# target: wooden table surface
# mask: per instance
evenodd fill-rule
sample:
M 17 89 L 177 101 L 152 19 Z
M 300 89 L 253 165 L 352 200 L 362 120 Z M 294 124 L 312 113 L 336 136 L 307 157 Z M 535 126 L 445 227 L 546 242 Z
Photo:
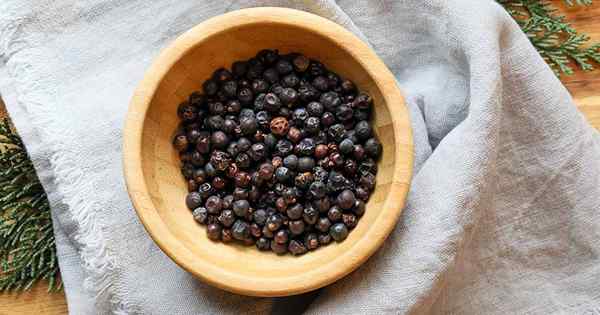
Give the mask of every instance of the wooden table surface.
M 67 314 L 67 309 L 63 292 L 47 294 L 45 284 L 39 284 L 30 291 L 22 293 L 0 293 L 0 315 L 25 314 L 47 315 L 56 314 Z M 563 76 L 561 79 L 573 96 L 578 107 L 594 127 L 600 129 L 600 65 L 596 64 L 597 70 L 590 72 L 577 71 L 573 76 Z M 592 6 L 585 8 L 569 8 L 562 4 L 562 1 L 555 0 L 554 2 L 578 30 L 587 33 L 594 41 L 600 41 L 600 0 L 596 0 Z M 0 117 L 4 115 L 4 106 L 0 99 Z

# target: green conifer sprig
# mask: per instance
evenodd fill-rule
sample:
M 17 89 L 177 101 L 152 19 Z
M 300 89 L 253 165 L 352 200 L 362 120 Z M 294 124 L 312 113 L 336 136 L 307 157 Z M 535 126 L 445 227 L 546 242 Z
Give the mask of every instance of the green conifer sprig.
M 572 62 L 583 71 L 590 71 L 594 69 L 593 63 L 600 63 L 600 43 L 594 44 L 589 47 L 584 46 L 591 40 L 587 35 L 578 33 L 566 20 L 564 16 L 557 14 L 557 9 L 553 7 L 549 1 L 541 0 L 497 0 L 517 22 L 543 58 L 551 67 L 558 76 L 562 73 L 569 75 L 574 73 Z M 579 5 L 584 6 L 592 4 L 592 0 L 565 0 L 566 5 Z
M 12 129 L 7 119 L 1 119 L 0 124 L 0 291 L 17 290 L 26 290 L 42 278 L 48 280 L 49 291 L 61 289 L 61 284 L 57 279 L 58 273 L 58 267 L 49 204 L 45 193 L 36 175 L 35 170 L 19 137 Z

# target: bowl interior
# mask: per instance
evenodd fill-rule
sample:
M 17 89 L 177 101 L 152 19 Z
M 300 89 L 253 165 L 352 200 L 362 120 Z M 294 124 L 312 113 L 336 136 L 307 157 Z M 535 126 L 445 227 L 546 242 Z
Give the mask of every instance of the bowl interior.
M 143 122 L 141 155 L 142 179 L 147 187 L 154 210 L 168 231 L 178 242 L 179 249 L 161 248 L 189 271 L 219 286 L 236 291 L 235 287 L 229 287 L 208 276 L 200 269 L 209 265 L 212 270 L 218 270 L 225 278 L 229 276 L 255 281 L 257 287 L 264 285 L 274 288 L 269 292 L 257 293 L 257 295 L 285 295 L 316 288 L 324 283 L 305 286 L 300 291 L 286 291 L 285 286 L 294 286 L 294 281 L 304 281 L 306 275 L 325 276 L 318 274 L 326 269 L 334 270 L 341 260 L 361 262 L 365 259 L 350 250 L 359 243 L 370 241 L 364 237 L 370 229 L 374 229 L 376 220 L 384 220 L 380 215 L 390 191 L 396 162 L 396 145 L 391 116 L 381 89 L 357 57 L 334 41 L 320 34 L 290 24 L 269 22 L 257 22 L 218 32 L 188 50 L 166 73 L 155 92 Z M 194 91 L 201 89 L 201 84 L 219 67 L 229 67 L 233 61 L 247 59 L 263 48 L 275 48 L 284 53 L 299 52 L 321 61 L 330 69 L 354 81 L 360 89 L 369 93 L 374 100 L 373 126 L 384 148 L 377 175 L 377 186 L 367 205 L 367 210 L 358 225 L 344 242 L 327 246 L 299 257 L 279 256 L 272 253 L 259 252 L 256 248 L 212 242 L 206 237 L 205 228 L 194 221 L 184 202 L 187 191 L 185 182 L 179 170 L 179 159 L 171 144 L 172 137 L 179 121 L 176 112 L 176 107 Z M 150 231 L 154 239 L 160 244 L 161 235 L 154 234 Z M 324 279 L 330 283 L 337 279 Z M 397 100 L 400 106 L 403 100 Z

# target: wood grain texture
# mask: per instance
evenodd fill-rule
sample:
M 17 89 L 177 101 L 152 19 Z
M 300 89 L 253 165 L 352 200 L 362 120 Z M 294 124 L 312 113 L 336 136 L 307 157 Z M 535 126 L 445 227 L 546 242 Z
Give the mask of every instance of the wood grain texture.
M 132 100 L 124 134 L 124 171 L 129 194 L 140 218 L 150 235 L 164 252 L 182 267 L 205 282 L 235 293 L 257 296 L 282 296 L 296 294 L 316 289 L 331 283 L 353 271 L 377 250 L 394 227 L 404 205 L 412 173 L 413 147 L 408 111 L 392 74 L 369 47 L 348 31 L 328 20 L 305 12 L 279 8 L 256 8 L 232 12 L 206 21 L 182 35 L 160 54 L 140 84 Z M 281 53 L 298 52 L 323 62 L 328 68 L 353 81 L 372 96 L 375 104 L 373 123 L 383 145 L 383 154 L 380 162 L 376 188 L 367 205 L 367 211 L 345 241 L 324 247 L 300 257 L 282 256 L 258 251 L 252 247 L 211 242 L 206 236 L 205 227 L 198 225 L 183 202 L 187 193 L 186 183 L 180 173 L 178 156 L 171 144 L 173 135 L 178 125 L 177 106 L 193 92 L 200 89 L 203 81 L 209 78 L 214 70 L 220 67 L 229 67 L 233 61 L 250 58 L 263 48 L 277 48 Z
M 45 285 L 38 285 L 31 291 L 20 295 L 12 294 L 0 294 L 0 315 L 25 314 L 51 315 L 66 314 L 67 312 L 66 304 L 63 293 L 47 294 Z M 576 104 L 581 111 L 595 128 L 600 129 L 600 69 L 591 72 L 587 72 L 577 71 L 573 76 L 563 76 L 561 79 L 572 94 Z M 596 1 L 591 7 L 583 8 L 567 8 L 562 5 L 560 0 L 555 0 L 561 7 L 560 9 L 575 26 L 579 30 L 586 33 L 591 36 L 593 40 L 600 41 L 600 2 Z M 0 99 L 0 112 L 3 112 L 3 106 Z M 596 66 L 600 68 L 600 64 Z

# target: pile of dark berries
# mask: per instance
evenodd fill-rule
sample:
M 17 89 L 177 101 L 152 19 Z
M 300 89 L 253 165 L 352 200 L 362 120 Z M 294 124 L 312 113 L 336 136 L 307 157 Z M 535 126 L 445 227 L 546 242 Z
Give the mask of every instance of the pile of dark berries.
M 334 241 L 341 242 L 356 225 L 375 186 L 376 162 L 382 150 L 369 122 L 373 100 L 368 94 L 358 91 L 352 81 L 342 78 L 319 62 L 296 53 L 282 55 L 276 50 L 263 50 L 247 61 L 235 61 L 229 70 L 222 68 L 215 71 L 211 78 L 205 81 L 201 92 L 194 92 L 178 108 L 178 115 L 182 121 L 180 129 L 174 138 L 173 145 L 179 152 L 182 163 L 181 171 L 187 182 L 189 193 L 186 198 L 186 204 L 197 222 L 207 226 L 207 235 L 212 240 L 228 243 L 236 240 L 247 245 L 254 245 L 260 250 L 271 250 L 278 254 L 290 253 L 300 255 Z

